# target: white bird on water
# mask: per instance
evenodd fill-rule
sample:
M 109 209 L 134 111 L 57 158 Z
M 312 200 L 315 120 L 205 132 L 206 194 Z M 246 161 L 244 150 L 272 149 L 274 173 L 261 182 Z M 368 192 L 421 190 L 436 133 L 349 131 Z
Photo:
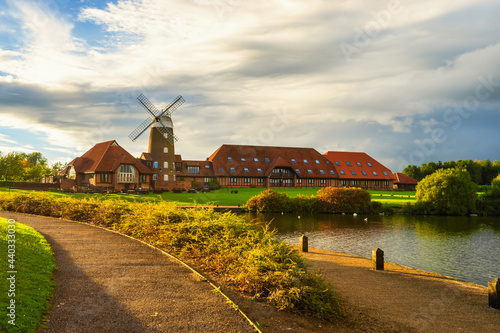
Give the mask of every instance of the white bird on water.
M 353 216 L 357 216 L 357 213 L 354 213 Z
M 364 221 L 368 221 L 368 218 L 364 218 Z

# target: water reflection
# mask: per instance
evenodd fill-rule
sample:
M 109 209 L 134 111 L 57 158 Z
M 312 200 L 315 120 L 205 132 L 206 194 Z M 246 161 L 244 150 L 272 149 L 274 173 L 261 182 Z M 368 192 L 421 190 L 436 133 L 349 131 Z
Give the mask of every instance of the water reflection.
M 500 276 L 500 218 L 470 217 L 423 217 L 363 215 L 309 215 L 300 217 L 289 214 L 258 214 L 250 213 L 246 216 L 257 223 L 263 224 L 267 223 L 278 232 L 277 237 L 298 246 L 299 237 L 304 234 L 308 236 L 310 246 L 338 252 L 348 253 L 370 258 L 372 250 L 378 247 L 384 250 L 386 261 L 400 264 L 453 277 L 486 286 L 489 281 Z

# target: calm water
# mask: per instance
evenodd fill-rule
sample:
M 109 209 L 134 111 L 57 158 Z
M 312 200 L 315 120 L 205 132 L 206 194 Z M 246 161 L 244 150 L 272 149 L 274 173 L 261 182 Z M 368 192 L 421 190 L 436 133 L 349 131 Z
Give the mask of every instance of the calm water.
M 278 231 L 277 237 L 291 244 L 298 245 L 300 236 L 305 235 L 309 238 L 309 246 L 371 258 L 371 251 L 377 247 L 383 250 L 386 261 L 438 273 L 485 286 L 490 280 L 500 277 L 500 218 L 466 217 L 430 217 L 339 215 L 308 215 L 299 217 L 289 214 L 248 214 L 248 218 L 263 223 L 271 221 L 270 225 Z

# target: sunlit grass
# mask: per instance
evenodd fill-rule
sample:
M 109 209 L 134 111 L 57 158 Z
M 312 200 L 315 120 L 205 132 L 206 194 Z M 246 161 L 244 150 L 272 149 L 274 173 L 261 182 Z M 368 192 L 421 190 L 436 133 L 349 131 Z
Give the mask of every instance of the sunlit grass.
M 0 332 L 35 332 L 38 327 L 42 326 L 48 306 L 48 300 L 55 285 L 52 279 L 55 266 L 54 256 L 50 246 L 41 234 L 32 228 L 19 223 L 15 223 L 15 261 L 9 262 L 8 251 L 8 220 L 0 218 L 0 305 Z M 15 326 L 9 323 L 8 308 L 11 299 L 15 300 Z M 15 275 L 15 290 L 13 295 L 11 291 L 11 285 L 6 278 Z M 14 270 L 15 274 L 7 273 Z

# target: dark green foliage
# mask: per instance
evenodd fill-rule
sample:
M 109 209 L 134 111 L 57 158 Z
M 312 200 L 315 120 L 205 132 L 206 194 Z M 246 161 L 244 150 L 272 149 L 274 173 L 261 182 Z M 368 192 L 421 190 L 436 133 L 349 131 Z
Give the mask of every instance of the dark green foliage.
M 500 216 L 500 175 L 492 180 L 491 187 L 487 190 L 485 194 L 484 194 L 478 198 L 477 207 L 478 211 L 483 215 L 496 216 Z
M 475 209 L 477 186 L 471 179 L 470 175 L 466 170 L 458 169 L 440 169 L 431 175 L 425 178 L 417 184 L 416 197 L 417 203 L 425 203 L 433 208 L 436 214 L 451 215 L 464 215 L 471 212 Z
M 332 286 L 324 282 L 318 275 L 307 272 L 303 257 L 288 245 L 276 239 L 273 232 L 246 221 L 244 217 L 229 213 L 217 213 L 210 209 L 180 209 L 174 204 L 167 202 L 125 202 L 117 200 L 101 201 L 93 199 L 56 198 L 46 194 L 14 194 L 0 193 L 0 209 L 61 217 L 108 227 L 140 239 L 192 262 L 201 270 L 206 270 L 221 276 L 244 293 L 256 299 L 271 301 L 278 308 L 331 321 L 340 316 L 342 312 Z M 263 200 L 268 207 L 275 207 L 284 197 L 280 195 L 271 194 L 271 198 Z
M 465 169 L 471 177 L 472 181 L 479 185 L 489 185 L 494 177 L 500 173 L 500 162 L 498 161 L 491 162 L 490 160 L 479 161 L 467 160 L 450 161 L 444 162 L 438 161 L 438 163 L 432 162 L 424 163 L 419 167 L 415 165 L 409 165 L 401 172 L 419 181 L 439 170 L 444 169 L 455 169 L 453 168 Z

